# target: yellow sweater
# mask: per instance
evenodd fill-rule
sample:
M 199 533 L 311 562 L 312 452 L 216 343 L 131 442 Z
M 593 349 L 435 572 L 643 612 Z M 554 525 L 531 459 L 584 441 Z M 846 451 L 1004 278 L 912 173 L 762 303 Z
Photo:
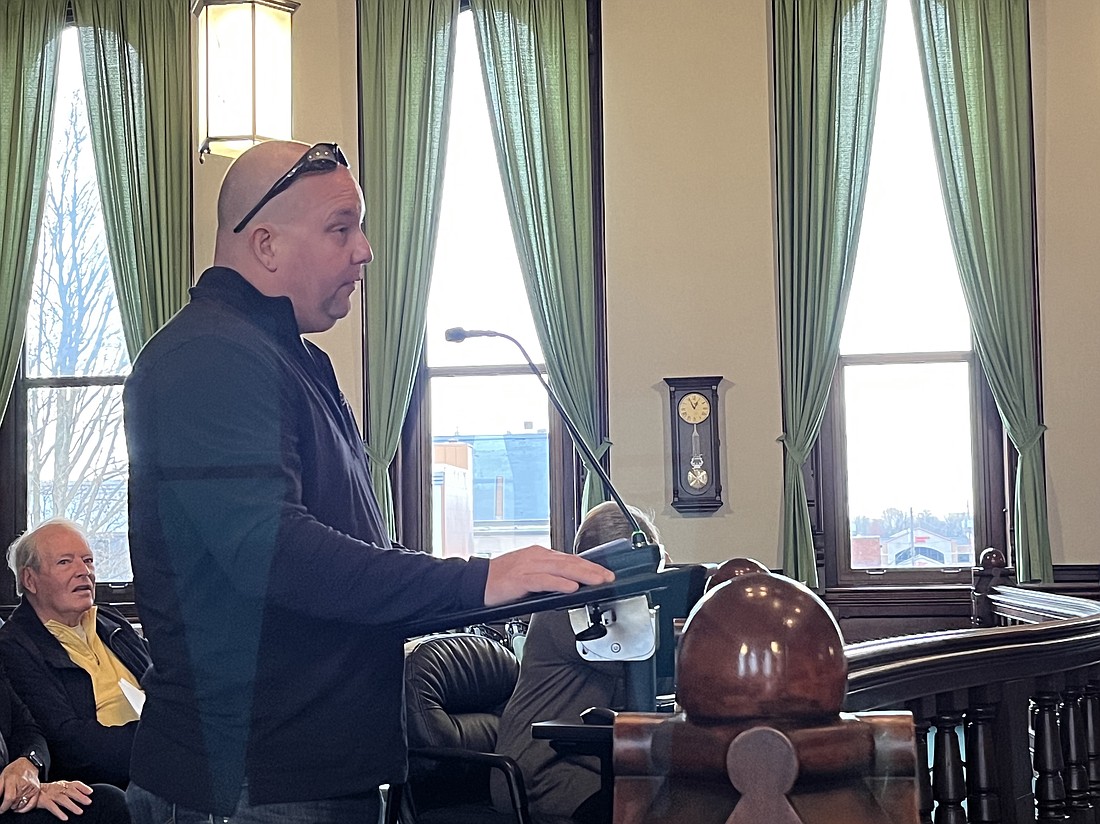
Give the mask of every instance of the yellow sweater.
M 124 680 L 140 691 L 136 678 L 103 642 L 96 632 L 96 621 L 97 607 L 93 606 L 84 614 L 76 627 L 70 627 L 54 620 L 47 621 L 45 626 L 63 646 L 72 661 L 89 673 L 92 679 L 98 722 L 105 726 L 119 726 L 138 719 L 139 713 L 123 692 L 120 682 Z

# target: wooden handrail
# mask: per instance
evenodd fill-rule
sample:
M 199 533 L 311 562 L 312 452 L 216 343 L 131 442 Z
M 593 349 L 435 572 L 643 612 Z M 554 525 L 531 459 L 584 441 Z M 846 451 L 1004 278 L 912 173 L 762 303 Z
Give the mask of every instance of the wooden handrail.
M 844 708 L 851 711 L 893 706 L 919 697 L 1003 681 L 1034 677 L 1100 663 L 1100 617 L 1100 613 L 1087 617 L 1052 621 L 1027 625 L 952 631 L 853 644 L 845 647 L 849 664 L 848 687 Z
M 1013 618 L 1035 622 L 1090 616 L 1100 614 L 1100 603 L 1082 598 L 1051 593 L 1020 587 L 1000 586 L 993 589 L 988 595 L 994 609 L 994 613 L 1005 618 Z

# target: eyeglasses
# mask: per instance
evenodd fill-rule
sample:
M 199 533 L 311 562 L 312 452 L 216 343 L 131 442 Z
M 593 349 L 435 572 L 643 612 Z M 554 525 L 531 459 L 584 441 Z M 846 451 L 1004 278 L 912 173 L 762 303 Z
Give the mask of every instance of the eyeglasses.
M 299 160 L 281 177 L 271 187 L 267 192 L 233 229 L 233 233 L 240 233 L 253 217 L 270 201 L 288 188 L 296 180 L 304 174 L 329 171 L 339 166 L 349 167 L 348 162 L 343 152 L 336 143 L 318 143 L 305 152 Z

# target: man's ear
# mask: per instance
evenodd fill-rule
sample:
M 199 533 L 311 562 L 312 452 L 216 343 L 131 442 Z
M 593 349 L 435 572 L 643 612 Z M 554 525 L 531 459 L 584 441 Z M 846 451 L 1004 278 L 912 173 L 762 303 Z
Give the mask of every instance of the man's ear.
M 21 573 L 21 581 L 23 590 L 32 594 L 37 594 L 37 580 L 33 570 L 29 567 L 25 567 Z
M 277 268 L 277 236 L 269 224 L 261 223 L 251 230 L 248 241 L 250 250 L 259 263 L 269 272 L 275 272 Z

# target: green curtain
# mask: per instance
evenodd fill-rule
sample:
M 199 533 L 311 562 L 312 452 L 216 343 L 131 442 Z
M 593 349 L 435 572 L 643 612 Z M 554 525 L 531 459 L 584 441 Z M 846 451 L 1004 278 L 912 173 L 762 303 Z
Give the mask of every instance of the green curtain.
M 913 0 L 942 190 L 956 258 L 979 355 L 1008 435 L 1019 453 L 1015 503 L 1016 566 L 1018 581 L 1052 581 L 1043 459 L 1035 337 L 1036 308 L 1035 279 L 1036 255 L 1028 17 L 1027 0 Z
M 818 435 L 838 357 L 840 335 L 854 267 L 865 192 L 884 23 L 885 0 L 774 0 L 774 35 L 780 333 L 785 463 L 783 514 L 783 561 L 785 574 L 817 587 L 817 572 L 802 468 Z
M 587 11 L 585 0 L 471 0 L 496 146 L 515 243 L 551 385 L 589 447 L 600 457 L 611 444 L 601 440 L 598 430 L 592 188 Z M 606 498 L 596 473 L 588 472 L 582 499 L 582 513 Z
M 0 4 L 0 415 L 6 408 L 16 374 L 21 353 L 41 219 L 50 151 L 60 35 L 65 20 L 66 0 L 6 0 Z
M 365 316 L 365 362 L 367 393 L 366 440 L 375 491 L 392 534 L 394 527 L 393 499 L 388 470 L 397 450 L 425 335 L 427 301 L 437 236 L 453 66 L 454 26 L 460 0 L 426 0 L 410 4 L 401 0 L 363 0 L 359 5 L 362 124 L 361 166 L 365 192 L 367 232 L 376 254 L 364 286 Z
M 191 226 L 191 17 L 187 0 L 71 0 L 79 31 L 92 146 L 103 209 L 108 248 L 130 358 L 185 303 L 192 275 Z

